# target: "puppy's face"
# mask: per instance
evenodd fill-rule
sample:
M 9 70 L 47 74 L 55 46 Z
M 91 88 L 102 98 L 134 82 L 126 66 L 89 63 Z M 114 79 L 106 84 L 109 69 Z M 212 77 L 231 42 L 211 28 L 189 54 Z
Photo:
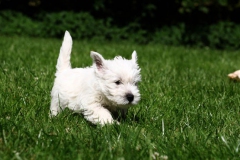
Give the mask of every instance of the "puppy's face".
M 119 56 L 120 57 L 115 57 L 114 60 L 106 60 L 99 54 L 95 52 L 91 52 L 91 57 L 93 58 L 95 73 L 98 79 L 100 87 L 102 92 L 105 96 L 111 103 L 115 105 L 123 108 L 127 108 L 130 104 L 137 104 L 140 99 L 140 95 L 139 90 L 137 85 L 138 83 L 141 79 L 140 73 L 140 69 L 137 63 L 137 56 L 135 50 L 132 54 L 132 58 L 131 60 L 127 60 Z

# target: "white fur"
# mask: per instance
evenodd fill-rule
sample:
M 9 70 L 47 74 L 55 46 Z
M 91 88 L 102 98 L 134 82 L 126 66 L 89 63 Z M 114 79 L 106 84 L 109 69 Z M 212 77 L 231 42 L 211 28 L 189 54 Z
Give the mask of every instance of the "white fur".
M 228 75 L 229 78 L 236 81 L 240 81 L 240 70 L 238 70 L 234 72 L 229 74 Z
M 120 112 L 125 114 L 130 106 L 138 103 L 140 99 L 140 95 L 137 83 L 141 80 L 140 69 L 137 63 L 137 55 L 136 51 L 132 52 L 132 60 L 127 60 L 119 56 L 116 57 L 112 60 L 105 60 L 99 53 L 91 51 L 90 54 L 93 60 L 93 64 L 91 67 L 83 68 L 71 68 L 70 59 L 72 44 L 72 39 L 68 31 L 66 30 L 56 67 L 57 68 L 55 82 L 51 94 L 52 99 L 51 100 L 50 112 L 52 116 L 56 115 L 67 107 L 72 110 L 83 114 L 86 119 L 94 124 L 99 124 L 103 125 L 107 123 L 114 123 L 112 113 L 120 111 Z

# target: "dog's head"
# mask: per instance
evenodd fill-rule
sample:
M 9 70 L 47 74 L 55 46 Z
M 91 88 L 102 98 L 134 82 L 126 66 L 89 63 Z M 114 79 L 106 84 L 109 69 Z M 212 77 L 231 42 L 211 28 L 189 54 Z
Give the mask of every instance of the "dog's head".
M 105 60 L 99 53 L 91 51 L 91 56 L 93 60 L 93 65 L 98 82 L 101 91 L 105 96 L 112 104 L 123 108 L 127 108 L 130 104 L 137 104 L 140 99 L 140 95 L 138 87 L 138 83 L 141 80 L 140 69 L 137 63 L 137 54 L 135 50 L 132 54 L 132 59 L 128 60 L 123 58 L 120 56 L 115 57 L 113 60 Z

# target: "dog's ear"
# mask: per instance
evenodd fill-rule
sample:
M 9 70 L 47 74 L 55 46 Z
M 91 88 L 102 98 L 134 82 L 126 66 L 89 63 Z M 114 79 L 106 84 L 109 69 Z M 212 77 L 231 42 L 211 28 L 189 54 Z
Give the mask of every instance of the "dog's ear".
M 136 64 L 137 62 L 137 52 L 134 50 L 132 54 L 132 62 L 133 60 Z
M 93 61 L 97 68 L 99 70 L 103 69 L 104 65 L 104 59 L 99 53 L 92 51 L 90 53 L 91 57 L 93 60 Z

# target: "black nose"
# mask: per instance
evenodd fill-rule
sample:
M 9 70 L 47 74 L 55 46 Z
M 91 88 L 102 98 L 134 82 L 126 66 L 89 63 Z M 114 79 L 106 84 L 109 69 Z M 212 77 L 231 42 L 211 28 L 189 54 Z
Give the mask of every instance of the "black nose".
M 129 93 L 125 95 L 127 96 L 126 97 L 129 102 L 129 103 L 133 101 L 134 97 L 133 94 Z

